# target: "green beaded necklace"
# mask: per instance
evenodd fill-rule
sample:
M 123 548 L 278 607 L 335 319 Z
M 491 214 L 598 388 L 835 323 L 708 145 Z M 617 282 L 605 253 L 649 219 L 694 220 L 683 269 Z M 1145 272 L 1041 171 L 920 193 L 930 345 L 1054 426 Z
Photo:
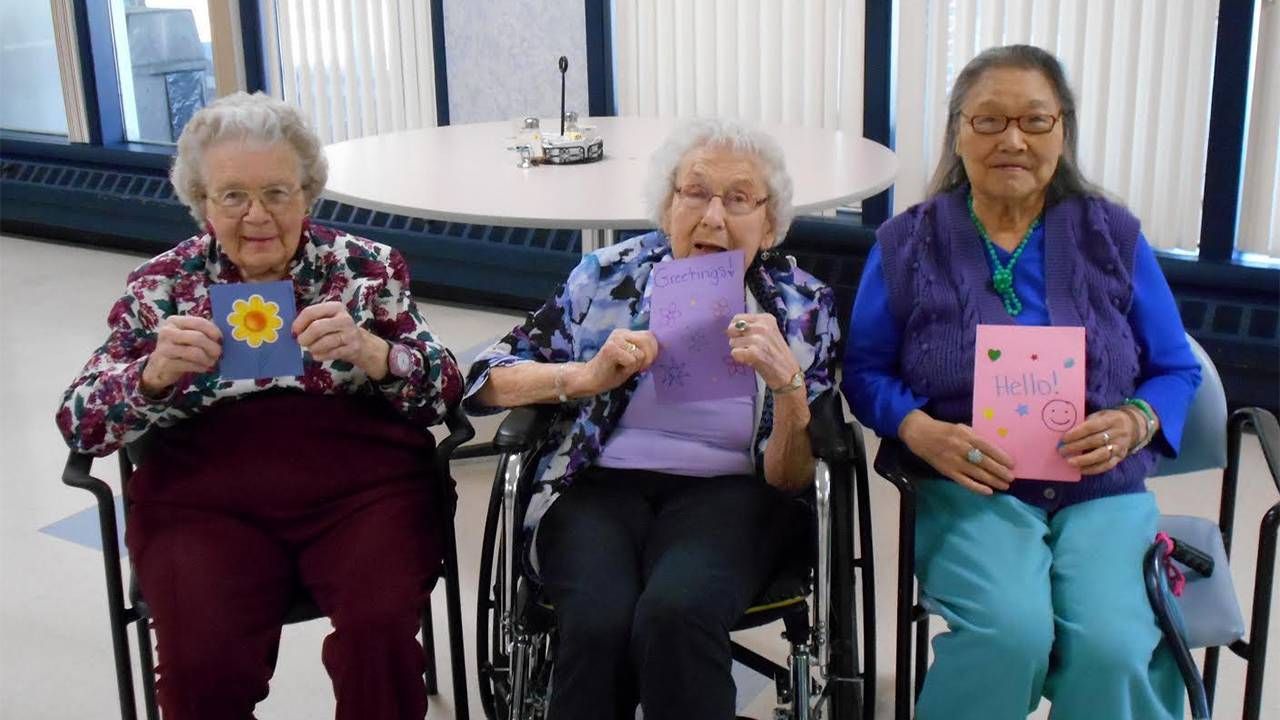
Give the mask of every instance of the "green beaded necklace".
M 993 287 L 1000 296 L 1008 315 L 1017 317 L 1022 309 L 1022 304 L 1013 287 L 1013 269 L 1032 234 L 1041 224 L 1041 218 L 1037 217 L 1028 229 L 1019 244 L 1012 253 L 1007 265 L 1001 265 L 994 244 L 990 239 L 986 229 L 974 210 L 974 199 L 970 193 L 967 204 L 970 216 L 989 253 L 993 265 L 992 278 Z

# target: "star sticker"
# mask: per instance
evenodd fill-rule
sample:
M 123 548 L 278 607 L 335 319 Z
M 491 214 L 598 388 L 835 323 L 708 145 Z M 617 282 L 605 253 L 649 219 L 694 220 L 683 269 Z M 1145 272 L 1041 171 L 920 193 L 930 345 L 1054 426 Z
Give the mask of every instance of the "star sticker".
M 1029 408 L 1027 404 L 1019 404 L 1016 409 L 1016 413 L 1020 416 L 1025 416 L 1029 414 Z
M 1030 357 L 1031 360 L 1034 361 L 1038 360 L 1038 354 L 1032 354 Z

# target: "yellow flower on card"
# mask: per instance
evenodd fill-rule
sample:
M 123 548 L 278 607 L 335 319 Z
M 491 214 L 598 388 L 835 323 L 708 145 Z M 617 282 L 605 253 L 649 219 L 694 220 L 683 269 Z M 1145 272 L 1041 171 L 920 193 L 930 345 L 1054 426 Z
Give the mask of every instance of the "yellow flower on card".
M 283 327 L 283 320 L 279 314 L 280 309 L 278 303 L 265 301 L 261 295 L 255 293 L 246 300 L 238 299 L 233 302 L 233 310 L 227 317 L 227 322 L 232 328 L 232 336 L 235 340 L 243 342 L 255 349 L 266 343 L 275 343 L 278 339 L 278 331 Z

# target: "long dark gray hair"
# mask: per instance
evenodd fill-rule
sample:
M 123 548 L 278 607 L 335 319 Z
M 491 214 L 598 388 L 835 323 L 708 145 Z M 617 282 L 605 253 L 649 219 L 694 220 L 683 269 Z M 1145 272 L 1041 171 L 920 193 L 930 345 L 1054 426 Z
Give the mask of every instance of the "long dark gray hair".
M 928 193 L 929 197 L 952 190 L 969 182 L 962 160 L 956 150 L 962 108 L 972 88 L 986 71 L 998 68 L 1028 69 L 1041 72 L 1050 84 L 1060 105 L 1063 130 L 1063 152 L 1046 191 L 1045 205 L 1052 205 L 1068 197 L 1103 195 L 1102 191 L 1084 178 L 1077 163 L 1078 126 L 1075 97 L 1068 84 L 1063 68 L 1056 57 L 1040 48 L 1028 45 L 1010 45 L 987 49 L 972 59 L 962 70 L 953 85 L 948 104 L 948 118 L 941 157 L 930 182 Z

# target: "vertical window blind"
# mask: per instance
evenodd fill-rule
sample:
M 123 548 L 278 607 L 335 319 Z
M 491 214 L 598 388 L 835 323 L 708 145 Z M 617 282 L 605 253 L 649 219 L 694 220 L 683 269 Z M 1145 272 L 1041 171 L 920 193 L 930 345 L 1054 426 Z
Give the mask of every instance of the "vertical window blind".
M 1239 251 L 1280 257 L 1280 150 L 1280 59 L 1280 3 L 1270 0 L 1259 4 L 1250 108 L 1237 245 Z
M 430 3 L 417 0 L 271 0 L 263 4 L 272 93 L 301 109 L 326 144 L 374 134 L 436 125 L 435 78 Z
M 615 92 L 620 115 L 658 117 L 723 116 L 760 124 L 820 127 L 862 134 L 865 0 L 614 0 Z
M 1217 0 L 932 0 L 900 4 L 896 142 L 901 168 L 895 187 L 895 210 L 900 210 L 924 198 L 927 181 L 941 154 L 946 120 L 947 93 L 963 65 L 987 47 L 1026 42 L 1044 48 L 1062 60 L 1078 100 L 1079 162 L 1085 176 L 1118 198 L 1142 219 L 1145 234 L 1155 247 L 1195 250 L 1199 238 L 1218 5 Z

